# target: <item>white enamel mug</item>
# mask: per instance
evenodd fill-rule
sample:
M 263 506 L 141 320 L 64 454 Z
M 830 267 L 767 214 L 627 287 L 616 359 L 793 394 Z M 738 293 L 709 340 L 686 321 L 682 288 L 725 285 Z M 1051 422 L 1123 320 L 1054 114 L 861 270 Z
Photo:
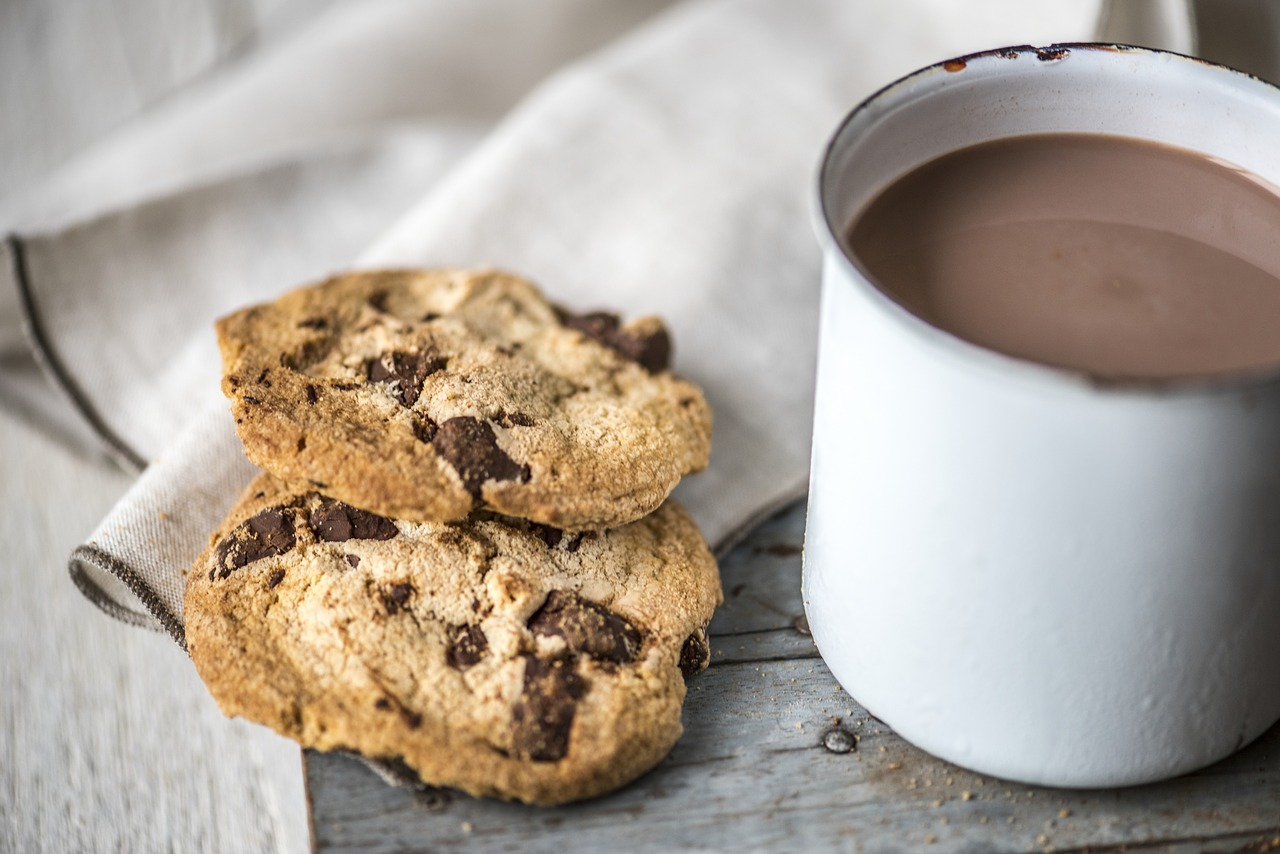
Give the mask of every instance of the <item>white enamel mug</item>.
M 1013 780 L 1066 787 L 1114 786 L 1154 781 L 1210 764 L 1252 741 L 1280 718 L 1280 367 L 1255 376 L 1121 386 L 988 351 L 929 325 L 875 288 L 841 235 L 858 210 L 894 179 L 942 153 L 996 138 L 1035 132 L 1093 132 L 1154 140 L 1213 155 L 1280 185 L 1280 90 L 1242 74 L 1174 54 L 1098 44 L 996 50 L 926 68 L 882 90 L 852 112 L 830 142 L 819 177 L 818 229 L 826 249 L 803 593 L 813 637 L 836 678 L 855 699 L 915 745 L 965 768 Z

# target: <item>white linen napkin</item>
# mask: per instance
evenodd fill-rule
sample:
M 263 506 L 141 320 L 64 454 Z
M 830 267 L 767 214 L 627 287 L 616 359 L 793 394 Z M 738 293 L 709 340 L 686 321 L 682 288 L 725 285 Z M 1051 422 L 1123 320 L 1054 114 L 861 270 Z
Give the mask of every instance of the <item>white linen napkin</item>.
M 126 188 L 112 191 L 129 206 L 73 227 L 8 241 L 8 269 L 28 308 L 27 323 L 43 360 L 119 457 L 147 471 L 71 559 L 73 577 L 90 598 L 120 618 L 165 628 L 181 643 L 183 573 L 251 475 L 219 395 L 211 323 L 218 312 L 272 296 L 338 267 L 495 264 L 532 277 L 554 299 L 576 309 L 605 308 L 665 316 L 675 340 L 674 369 L 704 387 L 716 417 L 711 467 L 682 484 L 677 493 L 713 543 L 723 547 L 756 518 L 803 494 L 807 478 L 819 258 L 809 225 L 809 197 L 820 148 L 842 114 L 877 88 L 926 63 L 995 46 L 1087 39 L 1097 17 L 1098 3 L 926 0 L 886 3 L 869 0 L 687 0 L 553 75 L 477 143 L 477 122 L 455 121 L 458 113 L 427 97 L 390 123 L 377 121 L 334 135 L 343 115 L 359 115 L 368 87 L 341 86 L 315 111 L 277 91 L 267 109 L 241 91 L 243 113 L 275 128 L 246 151 L 232 134 L 198 161 L 222 163 L 213 175 L 187 164 L 155 183 L 167 195 L 135 204 Z M 585 43 L 627 30 L 642 14 L 613 21 L 595 5 L 597 17 L 585 37 L 564 14 L 556 26 L 578 33 L 565 48 L 555 27 L 516 27 L 455 12 L 470 25 L 430 77 L 376 73 L 379 86 L 405 89 L 499 76 L 510 94 L 506 54 L 539 42 L 538 56 L 576 56 Z M 183 131 L 139 141 L 110 155 L 127 160 L 138 147 L 194 144 L 207 108 L 218 126 L 237 122 L 238 109 L 213 96 L 183 105 Z M 288 80 L 324 72 L 326 50 L 298 50 Z M 319 114 L 332 120 L 320 145 L 293 145 Z M 478 5 L 529 18 L 519 2 L 487 1 Z M 181 176 L 195 172 L 203 185 L 179 190 Z M 588 0 L 564 0 L 562 8 L 584 12 Z

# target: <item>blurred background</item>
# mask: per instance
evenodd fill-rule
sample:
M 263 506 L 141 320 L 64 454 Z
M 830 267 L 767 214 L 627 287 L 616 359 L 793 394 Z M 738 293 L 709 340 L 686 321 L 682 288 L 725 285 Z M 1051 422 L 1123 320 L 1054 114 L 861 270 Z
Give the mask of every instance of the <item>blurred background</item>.
M 42 178 L 90 144 L 222 64 L 236 60 L 301 27 L 328 8 L 350 0 L 68 0 L 5 0 L 0 6 L 0 143 L 0 199 L 13 217 L 13 196 L 32 189 Z M 1273 80 L 1280 77 L 1280 4 L 1265 0 L 1107 0 L 1099 29 L 1104 38 L 1185 49 Z M 637 20 L 665 4 L 646 0 L 625 17 Z
M 26 188 L 90 143 L 219 64 L 251 50 L 269 34 L 295 26 L 335 0 L 129 0 L 46 2 L 42 0 L 8 0 L 0 6 L 0 112 L 6 119 L 0 126 L 0 199 Z

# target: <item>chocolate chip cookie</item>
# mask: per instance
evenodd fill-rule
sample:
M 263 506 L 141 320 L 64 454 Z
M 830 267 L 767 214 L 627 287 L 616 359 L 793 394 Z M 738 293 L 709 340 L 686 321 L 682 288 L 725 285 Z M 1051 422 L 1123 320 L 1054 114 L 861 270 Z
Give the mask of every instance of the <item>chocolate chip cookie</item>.
M 699 389 L 669 372 L 670 339 L 661 322 L 652 317 L 625 324 L 609 313 L 574 314 L 548 303 L 528 281 L 499 271 L 368 271 L 340 276 L 223 318 L 216 324 L 224 369 L 223 381 L 247 455 L 261 467 L 288 480 L 304 481 L 355 506 L 409 521 L 459 520 L 478 507 L 574 531 L 614 526 L 638 519 L 659 506 L 684 474 L 706 467 L 712 415 Z
M 705 629 L 721 596 L 717 567 L 700 533 L 682 509 L 670 500 L 644 519 L 612 530 L 576 533 L 482 511 L 461 522 L 415 523 L 378 516 L 304 487 L 296 488 L 263 474 L 250 487 L 189 573 L 185 602 L 186 638 L 193 662 L 223 711 L 264 724 L 310 748 L 348 750 L 410 766 L 429 784 L 456 787 L 475 794 L 549 805 L 597 795 L 622 785 L 658 763 L 678 738 L 686 680 L 710 660 Z

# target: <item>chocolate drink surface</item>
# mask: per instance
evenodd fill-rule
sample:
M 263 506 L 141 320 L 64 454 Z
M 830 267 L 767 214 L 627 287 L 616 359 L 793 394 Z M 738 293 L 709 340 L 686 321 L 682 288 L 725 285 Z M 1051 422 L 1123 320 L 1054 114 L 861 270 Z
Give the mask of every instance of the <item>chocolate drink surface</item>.
M 1264 180 L 1207 156 L 1147 141 L 1090 134 L 1036 134 L 981 143 L 932 160 L 895 181 L 856 216 L 844 235 L 855 258 L 883 291 L 929 323 L 982 346 L 1022 358 L 1114 379 L 1197 377 L 1256 371 L 1280 365 L 1280 192 Z

